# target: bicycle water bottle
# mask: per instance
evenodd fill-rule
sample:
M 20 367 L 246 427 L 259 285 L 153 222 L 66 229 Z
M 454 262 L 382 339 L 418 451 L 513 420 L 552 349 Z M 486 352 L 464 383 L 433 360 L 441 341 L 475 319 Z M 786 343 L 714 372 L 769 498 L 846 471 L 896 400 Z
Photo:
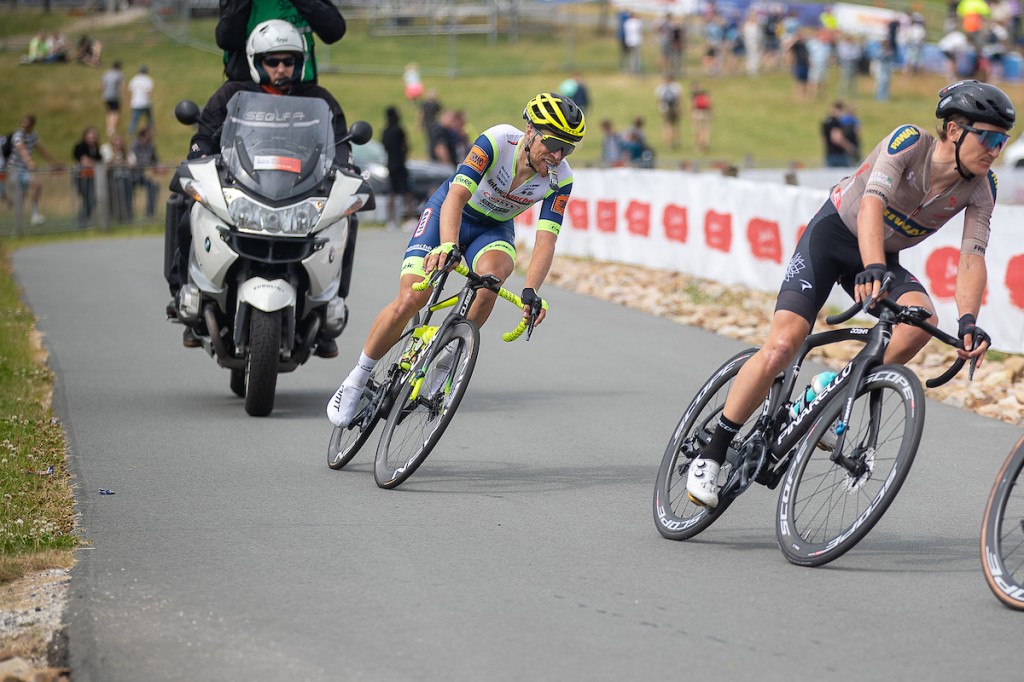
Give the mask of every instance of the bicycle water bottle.
M 796 418 L 806 405 L 815 399 L 830 383 L 837 376 L 835 372 L 826 371 L 815 375 L 798 400 L 794 402 L 790 409 L 791 418 Z

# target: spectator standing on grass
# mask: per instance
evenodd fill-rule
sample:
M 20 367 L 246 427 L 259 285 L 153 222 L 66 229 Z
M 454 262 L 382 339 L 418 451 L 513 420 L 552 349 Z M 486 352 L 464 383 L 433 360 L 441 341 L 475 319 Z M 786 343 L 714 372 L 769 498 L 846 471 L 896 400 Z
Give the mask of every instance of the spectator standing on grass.
M 266 21 L 275 19 L 284 20 L 292 25 L 299 31 L 304 43 L 302 82 L 316 82 L 319 73 L 314 47 L 314 35 L 326 44 L 330 45 L 342 39 L 346 31 L 346 23 L 335 3 L 328 0 L 221 0 L 219 20 L 215 30 L 215 36 L 218 47 L 224 50 L 224 72 L 227 80 L 249 82 L 251 77 L 246 55 L 246 45 L 249 35 L 256 26 Z
M 624 22 L 623 26 L 624 38 L 623 38 L 627 51 L 628 58 L 627 71 L 632 74 L 639 75 L 643 73 L 642 54 L 642 50 L 644 39 L 643 21 L 632 12 L 629 12 L 629 16 Z
M 431 127 L 428 136 L 431 160 L 455 166 L 457 157 L 456 143 L 454 135 L 455 111 L 444 111 Z
M 602 135 L 603 133 L 601 158 L 604 165 L 610 167 L 621 166 L 625 164 L 626 158 L 626 154 L 621 136 L 615 129 L 614 124 L 610 119 L 606 119 L 601 122 Z
M 145 189 L 146 203 L 145 214 L 148 219 L 155 216 L 156 203 L 159 190 L 159 184 L 153 176 L 162 172 L 153 140 L 152 128 L 145 126 L 139 129 L 138 137 L 133 141 L 129 151 L 128 156 L 132 170 L 132 182 L 134 187 L 141 187 Z
M 107 110 L 106 117 L 106 134 L 108 138 L 114 135 L 117 130 L 123 96 L 125 88 L 125 84 L 121 61 L 117 60 L 112 65 L 103 75 L 101 81 L 102 96 Z
M 418 103 L 424 93 L 424 89 L 417 62 L 411 62 L 405 66 L 403 73 L 403 86 L 404 94 L 407 100 L 413 103 Z
M 111 216 L 116 222 L 125 224 L 133 222 L 134 217 L 133 204 L 134 192 L 133 163 L 128 151 L 120 134 L 114 134 L 109 141 L 101 147 L 101 153 L 107 167 L 108 184 L 111 212 Z
M 695 148 L 700 153 L 706 153 L 710 148 L 712 113 L 712 102 L 709 92 L 697 83 L 694 83 L 691 89 L 691 118 L 695 141 Z
M 392 105 L 385 110 L 386 121 L 381 140 L 387 156 L 387 166 L 391 190 L 388 197 L 386 225 L 388 230 L 397 230 L 402 216 L 413 211 L 414 201 L 411 191 L 407 162 L 408 154 L 408 143 L 405 131 L 401 125 L 398 110 Z M 400 196 L 403 201 L 403 211 L 399 212 L 396 207 Z
M 838 93 L 840 97 L 851 98 L 856 97 L 857 91 L 857 81 L 862 53 L 862 47 L 860 41 L 854 36 L 847 34 L 840 34 L 836 41 L 835 51 L 839 69 L 839 80 Z
M 832 168 L 843 168 L 853 166 L 859 159 L 854 158 L 855 146 L 847 138 L 844 132 L 841 118 L 845 111 L 845 104 L 841 101 L 835 101 L 829 109 L 826 117 L 822 123 L 821 129 L 825 152 L 825 166 Z
M 806 100 L 809 92 L 808 87 L 810 64 L 809 51 L 802 32 L 798 31 L 793 37 L 787 50 L 790 56 L 795 100 L 799 101 Z
M 663 141 L 666 146 L 674 150 L 679 148 L 679 126 L 681 115 L 682 86 L 671 75 L 666 75 L 662 83 L 656 88 L 655 93 L 657 104 L 662 116 L 662 123 Z
M 745 49 L 746 65 L 746 75 L 752 78 L 757 77 L 760 69 L 762 57 L 762 47 L 764 40 L 762 27 L 755 12 L 750 9 L 741 28 L 741 34 Z
M 78 228 L 85 228 L 94 211 L 96 203 L 96 184 L 95 180 L 96 166 L 102 159 L 99 147 L 99 136 L 96 127 L 90 126 L 85 129 L 79 142 L 73 147 L 72 156 L 74 163 L 72 178 L 81 200 L 80 209 L 78 215 Z
M 36 116 L 28 113 L 24 118 L 22 124 L 12 135 L 12 153 L 9 160 L 11 173 L 15 182 L 19 184 L 22 201 L 28 196 L 31 209 L 31 225 L 39 225 L 46 221 L 40 210 L 42 186 L 36 174 L 37 166 L 33 159 L 33 155 L 36 150 L 57 169 L 63 167 L 57 160 L 41 143 L 36 128 Z
M 437 93 L 435 89 L 429 89 L 420 104 L 419 109 L 419 124 L 420 128 L 427 140 L 427 153 L 429 158 L 433 158 L 432 147 L 430 137 L 431 130 L 437 121 L 443 107 L 442 103 L 439 101 Z
M 127 87 L 130 94 L 130 106 L 132 110 L 132 114 L 128 130 L 129 135 L 134 135 L 142 117 L 146 116 L 148 126 L 153 127 L 154 123 L 152 112 L 154 82 L 150 76 L 146 65 L 141 65 L 137 73 L 129 80 Z

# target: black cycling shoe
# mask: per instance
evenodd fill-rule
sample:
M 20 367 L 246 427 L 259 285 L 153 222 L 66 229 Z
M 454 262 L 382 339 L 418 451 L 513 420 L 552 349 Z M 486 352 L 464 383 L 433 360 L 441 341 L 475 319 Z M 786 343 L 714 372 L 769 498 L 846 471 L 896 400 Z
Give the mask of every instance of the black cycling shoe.
M 192 328 L 186 327 L 183 333 L 182 342 L 184 347 L 189 348 L 196 348 L 202 346 L 202 341 Z
M 315 350 L 314 353 L 317 357 L 326 358 L 331 358 L 335 357 L 339 354 L 338 345 L 334 339 L 319 341 Z
M 172 298 L 170 302 L 166 305 L 165 311 L 167 319 L 174 320 L 178 319 L 177 303 L 176 298 Z

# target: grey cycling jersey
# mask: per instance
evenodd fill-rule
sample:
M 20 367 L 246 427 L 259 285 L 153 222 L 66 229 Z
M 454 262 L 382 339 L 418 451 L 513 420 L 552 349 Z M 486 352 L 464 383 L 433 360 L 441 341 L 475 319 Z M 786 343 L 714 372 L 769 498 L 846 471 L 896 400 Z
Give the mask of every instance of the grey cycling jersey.
M 990 231 L 990 221 L 996 198 L 997 182 L 993 171 L 968 179 L 961 178 L 933 198 L 924 202 L 930 191 L 930 161 L 939 140 L 913 125 L 902 125 L 881 141 L 868 156 L 854 175 L 843 179 L 832 190 L 831 199 L 845 225 L 856 235 L 859 208 L 862 197 L 867 194 L 880 198 L 884 205 L 883 217 L 886 228 L 884 250 L 889 253 L 903 250 L 920 242 L 938 230 L 960 212 L 964 211 L 964 227 L 960 253 L 985 255 Z

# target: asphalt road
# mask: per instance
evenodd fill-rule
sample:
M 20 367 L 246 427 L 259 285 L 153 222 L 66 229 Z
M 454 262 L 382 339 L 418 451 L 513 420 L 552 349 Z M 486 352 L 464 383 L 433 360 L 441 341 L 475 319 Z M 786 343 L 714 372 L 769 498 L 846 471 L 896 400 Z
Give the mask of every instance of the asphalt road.
M 15 273 L 37 317 L 57 376 L 55 406 L 67 430 L 86 547 L 77 553 L 66 620 L 75 682 L 273 680 L 580 680 L 701 679 L 762 680 L 1017 679 L 1021 617 L 995 602 L 981 575 L 978 542 L 983 504 L 1002 458 L 1020 435 L 1015 428 L 930 401 L 923 445 L 906 486 L 886 516 L 859 547 L 826 568 L 808 569 L 788 565 L 777 548 L 773 527 L 775 493 L 755 486 L 715 525 L 689 543 L 667 542 L 656 533 L 650 510 L 656 467 L 684 404 L 709 372 L 741 347 L 739 343 L 549 286 L 551 314 L 529 343 L 503 344 L 499 335 L 517 321 L 513 308 L 501 303 L 483 333 L 481 356 L 467 397 L 439 447 L 411 479 L 394 492 L 377 489 L 371 476 L 375 438 L 347 469 L 334 473 L 324 463 L 330 429 L 323 406 L 356 358 L 373 315 L 394 294 L 404 237 L 365 230 L 360 239 L 351 321 L 338 360 L 317 359 L 280 379 L 275 412 L 266 419 L 250 418 L 228 388 L 229 375 L 200 350 L 181 348 L 179 327 L 162 320 L 167 291 L 161 278 L 161 240 L 152 238 L 52 244 L 15 252 Z

